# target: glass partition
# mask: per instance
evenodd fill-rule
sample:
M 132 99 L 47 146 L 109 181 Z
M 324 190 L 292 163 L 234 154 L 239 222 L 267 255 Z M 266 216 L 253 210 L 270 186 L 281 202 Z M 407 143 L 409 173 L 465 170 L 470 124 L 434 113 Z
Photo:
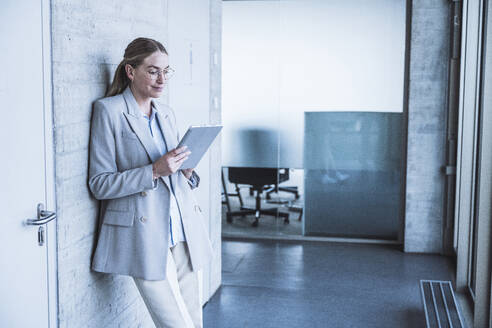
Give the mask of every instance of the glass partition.
M 368 190 L 391 186 L 392 201 L 390 212 L 399 206 L 400 184 L 396 162 L 386 162 L 386 156 L 393 151 L 384 147 L 392 147 L 401 140 L 401 119 L 403 95 L 405 44 L 406 0 L 330 0 L 246 1 L 223 1 L 222 82 L 222 112 L 224 129 L 222 135 L 222 157 L 225 173 L 228 167 L 251 168 L 279 168 L 274 191 L 261 193 L 261 205 L 266 208 L 277 207 L 291 217 L 288 226 L 282 218 L 265 218 L 265 224 L 271 223 L 275 228 L 268 232 L 280 235 L 287 234 L 394 238 L 399 219 L 398 209 L 390 224 L 382 219 L 379 232 L 354 229 L 356 224 L 347 222 L 347 229 L 338 229 L 331 223 L 332 232 L 316 218 L 321 212 L 306 202 L 325 199 L 327 190 L 317 191 L 318 183 L 316 170 L 332 170 L 335 162 L 343 166 L 325 176 L 325 181 L 333 173 L 343 177 L 349 169 L 354 183 L 366 182 Z M 359 134 L 334 134 L 334 130 L 326 130 L 322 123 L 333 119 L 329 112 L 346 113 L 347 117 L 337 116 L 338 124 L 362 124 Z M 347 195 L 346 185 L 330 184 L 329 198 L 333 199 L 352 198 L 358 193 L 355 189 Z M 239 185 L 248 207 L 254 206 L 256 201 L 247 184 Z M 239 217 L 223 228 L 230 231 L 242 223 L 246 230 L 248 221 Z M 313 149 L 306 146 L 317 145 L 324 151 L 319 158 L 311 158 Z M 358 166 L 343 157 L 357 154 Z M 326 136 L 328 132 L 334 138 L 326 149 Z M 354 110 L 375 114 L 354 116 Z M 366 154 L 368 146 L 380 154 Z M 339 147 L 355 147 L 340 154 Z M 227 186 L 233 194 L 237 187 L 232 183 Z M 251 234 L 262 234 L 262 229 L 250 230 Z M 371 137 L 367 145 L 361 144 L 365 137 Z M 370 205 L 359 204 L 361 212 Z M 385 174 L 395 169 L 391 178 Z M 318 132 L 312 134 L 308 124 Z M 233 197 L 237 209 L 241 204 Z M 392 161 L 401 160 L 399 153 Z M 325 153 L 331 148 L 331 157 Z M 380 131 L 364 130 L 369 127 Z M 313 169 L 310 164 L 321 166 Z M 391 179 L 386 182 L 379 179 Z
M 398 237 L 402 186 L 401 166 L 402 160 L 402 113 L 328 112 L 307 112 L 305 116 L 305 153 L 304 157 L 305 205 L 304 235 L 391 239 L 395 241 Z

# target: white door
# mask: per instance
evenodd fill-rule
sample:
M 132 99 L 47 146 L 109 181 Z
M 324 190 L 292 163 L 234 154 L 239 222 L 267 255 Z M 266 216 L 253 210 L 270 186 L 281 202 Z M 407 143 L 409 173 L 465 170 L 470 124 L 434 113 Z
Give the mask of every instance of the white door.
M 0 248 L 0 327 L 49 327 L 56 309 L 53 297 L 55 277 L 52 273 L 54 260 L 54 244 L 55 225 L 53 221 L 42 225 L 26 225 L 27 219 L 38 219 L 37 208 L 38 204 L 43 204 L 47 210 L 54 210 L 53 183 L 50 72 L 50 55 L 49 0 L 1 0 L 0 5 L 0 60 L 2 73 L 0 77 L 0 112 L 1 116 L 0 137 L 0 169 L 1 179 L 0 200 L 1 212 L 0 240 L 2 244 Z M 46 221 L 54 216 L 47 212 L 43 212 Z M 56 320 L 51 323 L 51 327 L 56 327 Z

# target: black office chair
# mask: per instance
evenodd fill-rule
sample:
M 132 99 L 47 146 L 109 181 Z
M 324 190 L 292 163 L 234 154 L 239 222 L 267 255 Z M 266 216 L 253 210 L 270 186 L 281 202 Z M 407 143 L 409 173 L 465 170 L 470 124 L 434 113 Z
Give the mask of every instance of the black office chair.
M 225 198 L 222 202 L 222 204 L 226 204 L 228 213 L 229 212 L 231 212 L 229 197 L 238 197 L 241 209 L 244 205 L 242 197 L 240 191 L 240 189 L 237 183 L 235 185 L 235 193 L 232 193 L 228 192 L 224 176 L 223 167 L 221 170 L 221 175 L 223 190 L 222 194 Z
M 273 189 L 268 191 L 266 194 L 266 199 L 269 200 L 271 199 L 271 194 L 273 193 L 277 193 L 281 191 L 294 194 L 296 200 L 300 198 L 299 192 L 297 186 L 280 186 L 279 184 L 285 181 L 289 180 L 289 171 L 288 167 L 283 169 L 279 169 L 279 177 L 278 181 Z M 284 202 L 282 203 L 286 203 L 288 202 Z
M 231 183 L 240 184 L 246 184 L 251 185 L 252 190 L 256 192 L 256 205 L 254 209 L 248 208 L 241 206 L 239 211 L 227 211 L 227 222 L 231 223 L 234 216 L 243 216 L 251 214 L 255 214 L 255 220 L 252 224 L 253 228 L 258 226 L 260 216 L 263 215 L 279 216 L 284 218 L 284 223 L 289 224 L 289 214 L 278 211 L 278 208 L 261 209 L 261 193 L 266 190 L 268 192 L 272 187 L 277 185 L 279 180 L 285 179 L 285 176 L 279 175 L 279 170 L 275 168 L 253 168 L 229 167 L 228 179 Z

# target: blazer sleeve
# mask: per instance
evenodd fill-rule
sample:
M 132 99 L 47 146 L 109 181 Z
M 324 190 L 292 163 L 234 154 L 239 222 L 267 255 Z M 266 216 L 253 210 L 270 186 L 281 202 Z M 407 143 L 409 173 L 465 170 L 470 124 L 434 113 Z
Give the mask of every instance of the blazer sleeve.
M 115 129 L 109 112 L 101 101 L 97 101 L 94 105 L 91 127 L 89 162 L 89 187 L 91 191 L 96 199 L 113 199 L 123 197 L 153 188 L 152 169 L 152 164 L 119 172 L 116 163 Z

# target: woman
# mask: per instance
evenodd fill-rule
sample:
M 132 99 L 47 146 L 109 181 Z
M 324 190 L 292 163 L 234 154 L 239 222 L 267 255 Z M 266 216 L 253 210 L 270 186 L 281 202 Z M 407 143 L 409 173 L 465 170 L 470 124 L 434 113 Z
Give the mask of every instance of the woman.
M 213 255 L 199 207 L 192 193 L 199 183 L 199 177 L 192 169 L 180 170 L 182 164 L 190 154 L 184 147 L 175 149 L 179 139 L 174 114 L 170 108 L 153 100 L 159 97 L 172 72 L 169 66 L 167 50 L 157 41 L 146 38 L 137 38 L 127 46 L 124 56 L 115 73 L 114 79 L 106 97 L 95 102 L 91 127 L 89 187 L 95 197 L 100 200 L 100 228 L 98 240 L 92 263 L 92 269 L 101 272 L 132 276 L 153 320 L 157 327 L 202 327 L 202 312 L 200 291 L 199 270 Z

